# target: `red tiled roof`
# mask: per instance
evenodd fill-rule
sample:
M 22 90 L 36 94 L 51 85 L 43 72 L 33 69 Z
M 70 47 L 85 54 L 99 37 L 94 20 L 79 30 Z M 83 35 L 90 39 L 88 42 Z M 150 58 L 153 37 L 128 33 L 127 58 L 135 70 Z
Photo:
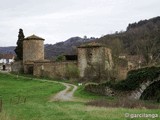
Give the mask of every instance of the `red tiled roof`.
M 1 54 L 0 56 L 1 60 L 2 58 L 5 59 L 13 59 L 14 57 L 14 55 L 12 54 Z

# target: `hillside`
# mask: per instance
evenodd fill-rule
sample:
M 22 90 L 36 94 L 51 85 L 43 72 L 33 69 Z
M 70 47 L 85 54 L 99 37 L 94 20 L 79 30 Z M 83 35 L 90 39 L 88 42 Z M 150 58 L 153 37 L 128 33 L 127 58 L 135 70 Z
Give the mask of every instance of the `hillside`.
M 45 47 L 45 58 L 49 59 L 53 59 L 57 56 L 65 54 L 70 55 L 77 54 L 77 46 L 78 46 L 86 42 L 89 42 L 95 40 L 95 38 L 94 37 L 88 38 L 73 37 L 63 42 L 60 42 L 53 45 L 51 44 L 46 44 Z
M 0 47 L 0 54 L 9 54 L 7 53 L 15 54 L 14 50 L 15 48 L 15 46 L 11 46 L 9 47 Z
M 117 56 L 121 54 L 136 55 L 140 55 L 144 57 L 146 64 L 153 62 L 160 61 L 160 21 L 160 17 L 156 17 L 148 20 L 142 20 L 136 23 L 136 22 L 132 24 L 129 24 L 126 30 L 126 31 L 121 32 L 117 32 L 114 34 L 107 35 L 96 40 L 96 42 L 99 42 L 104 44 L 110 48 L 112 49 L 114 55 Z

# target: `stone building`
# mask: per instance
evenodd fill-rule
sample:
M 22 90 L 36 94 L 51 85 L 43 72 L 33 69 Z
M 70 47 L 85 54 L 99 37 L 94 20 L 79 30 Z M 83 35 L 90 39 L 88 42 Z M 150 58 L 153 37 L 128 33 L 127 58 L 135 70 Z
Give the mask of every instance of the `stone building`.
M 70 66 L 77 67 L 77 61 L 74 60 L 59 62 L 47 60 L 44 59 L 44 39 L 35 35 L 33 35 L 24 39 L 23 44 L 23 63 L 24 73 L 31 74 L 38 77 L 44 77 L 57 78 L 55 77 L 61 78 L 65 78 L 69 75 L 67 75 L 67 71 L 69 70 Z
M 10 64 L 14 62 L 15 55 L 11 54 L 0 54 L 0 64 Z
M 86 45 L 82 45 L 78 47 L 78 51 L 77 56 L 65 56 L 67 59 L 64 61 L 59 62 L 47 60 L 44 59 L 44 39 L 35 35 L 33 35 L 24 39 L 23 44 L 23 67 L 24 73 L 31 74 L 35 76 L 42 77 L 49 77 L 53 78 L 57 77 L 62 78 L 66 78 L 78 76 L 81 78 L 85 78 L 88 80 L 87 78 L 95 79 L 95 82 L 99 82 L 97 81 L 105 77 L 107 72 L 105 71 L 111 71 L 113 68 L 113 63 L 112 59 L 111 50 L 100 44 L 96 43 L 90 43 Z
M 107 48 L 103 45 L 96 43 L 89 43 L 89 44 L 78 47 L 78 66 L 80 73 L 80 77 L 83 78 L 95 79 L 96 80 L 101 79 L 105 77 L 107 72 L 108 71 L 112 70 L 113 66 L 112 56 L 111 54 L 111 50 Z
M 33 71 L 34 61 L 40 60 L 43 61 L 44 59 L 44 39 L 35 35 L 32 35 L 24 39 L 23 44 L 23 61 L 24 69 L 24 73 L 28 73 L 33 74 Z

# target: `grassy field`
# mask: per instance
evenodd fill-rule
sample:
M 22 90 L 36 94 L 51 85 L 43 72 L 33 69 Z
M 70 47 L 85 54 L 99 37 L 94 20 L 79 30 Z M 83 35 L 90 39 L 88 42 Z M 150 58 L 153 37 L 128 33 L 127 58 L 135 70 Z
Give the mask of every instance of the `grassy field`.
M 160 110 L 136 109 L 113 108 L 95 107 L 91 106 L 87 106 L 84 102 L 48 102 L 50 97 L 54 94 L 61 90 L 65 89 L 63 88 L 65 87 L 60 84 L 56 83 L 52 83 L 44 81 L 39 81 L 33 78 L 17 77 L 13 75 L 1 74 L 0 72 L 0 95 L 3 100 L 3 108 L 1 113 L 0 114 L 0 120 L 119 120 L 130 119 L 129 117 L 125 117 L 125 115 L 129 115 L 133 117 L 132 113 L 133 114 L 159 114 L 160 117 Z M 81 87 L 76 91 L 75 96 L 79 97 L 79 99 L 83 99 L 88 100 L 93 99 L 104 98 L 101 96 L 96 96 L 92 94 L 84 92 L 82 87 Z M 138 119 L 142 120 L 142 117 Z M 158 118 L 157 118 L 153 120 L 158 120 Z

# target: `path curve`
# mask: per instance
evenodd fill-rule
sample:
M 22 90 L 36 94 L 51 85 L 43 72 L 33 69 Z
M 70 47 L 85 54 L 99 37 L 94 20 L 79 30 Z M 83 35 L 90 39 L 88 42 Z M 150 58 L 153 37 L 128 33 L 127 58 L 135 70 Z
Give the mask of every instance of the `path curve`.
M 66 83 L 55 81 L 48 80 L 34 79 L 36 80 L 44 82 L 46 81 L 47 82 L 58 83 L 63 84 L 66 88 L 63 90 L 59 92 L 55 95 L 51 97 L 49 101 L 51 102 L 56 101 L 75 101 L 75 99 L 73 95 L 75 91 L 76 91 L 78 87 L 77 86 L 72 84 Z M 28 78 L 28 77 L 21 76 L 21 77 Z M 9 72 L 5 72 L 5 73 L 10 74 Z
M 77 86 L 72 84 L 64 83 L 59 82 L 62 84 L 66 87 L 65 89 L 59 92 L 55 95 L 51 97 L 50 102 L 57 101 L 74 101 L 74 96 L 73 95 L 76 90 L 77 90 Z

